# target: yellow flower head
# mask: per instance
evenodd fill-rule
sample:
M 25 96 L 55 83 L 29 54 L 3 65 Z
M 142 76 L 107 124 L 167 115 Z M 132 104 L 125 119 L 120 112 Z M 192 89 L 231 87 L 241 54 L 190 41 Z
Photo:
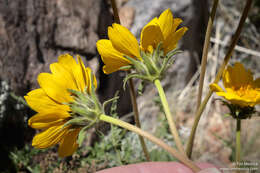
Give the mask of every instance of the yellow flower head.
M 42 130 L 42 132 L 38 134 L 33 138 L 32 145 L 37 148 L 47 148 L 57 144 L 59 144 L 59 148 L 58 152 L 60 157 L 68 156 L 73 154 L 73 152 L 78 148 L 77 139 L 78 135 L 81 128 L 78 127 L 66 126 L 63 125 L 71 119 L 71 110 L 68 104 L 64 103 L 71 103 L 74 99 L 69 91 L 69 89 L 77 91 L 89 93 L 91 88 L 91 69 L 85 67 L 80 57 L 77 57 L 78 63 L 74 60 L 74 58 L 68 54 L 58 56 L 58 62 L 51 64 L 50 67 L 51 73 L 40 73 L 38 76 L 38 81 L 40 88 L 31 91 L 24 97 L 29 106 L 38 113 L 29 119 L 28 124 L 30 126 L 33 128 Z M 94 77 L 94 84 L 96 88 L 96 81 Z
M 226 70 L 224 71 L 223 76 L 223 82 L 226 92 L 218 85 L 214 83 L 210 85 L 211 90 L 215 91 L 217 95 L 224 97 L 227 100 L 233 104 L 238 105 L 242 107 L 251 106 L 249 107 L 254 107 L 255 105 L 260 103 L 260 78 L 254 80 L 252 74 L 250 70 L 246 70 L 242 64 L 238 62 L 236 63 L 235 63 L 234 67 L 228 66 Z
M 176 48 L 178 42 L 187 30 L 186 26 L 181 28 L 176 31 L 177 28 L 182 21 L 182 20 L 178 18 L 174 19 L 171 11 L 168 9 L 161 14 L 159 18 L 155 18 L 144 27 L 141 33 L 140 47 L 137 40 L 133 34 L 126 28 L 118 24 L 114 24 L 108 28 L 108 34 L 109 40 L 105 39 L 102 39 L 97 42 L 97 49 L 104 63 L 103 71 L 107 74 L 120 70 L 121 67 L 126 66 L 132 63 L 126 58 L 124 56 L 130 57 L 136 60 L 142 60 L 140 53 L 140 50 L 147 52 L 152 53 L 155 48 L 161 43 L 165 55 L 172 50 Z
M 178 42 L 182 37 L 188 29 L 186 28 L 188 27 L 183 27 L 177 30 L 177 28 L 182 22 L 183 21 L 179 18 L 173 18 L 173 16 L 170 10 L 171 9 L 166 9 L 157 19 L 157 17 L 150 21 L 143 29 L 141 33 L 141 40 L 140 45 L 143 51 L 152 53 L 154 49 L 156 49 L 157 46 L 161 41 L 164 52 L 164 54 L 166 54 L 177 47 Z

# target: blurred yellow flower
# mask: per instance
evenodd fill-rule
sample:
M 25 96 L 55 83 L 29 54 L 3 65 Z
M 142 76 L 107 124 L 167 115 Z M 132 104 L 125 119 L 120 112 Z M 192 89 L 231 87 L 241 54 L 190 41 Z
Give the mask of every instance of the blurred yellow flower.
M 255 79 L 254 81 L 253 76 L 250 70 L 246 70 L 242 64 L 238 62 L 236 63 L 235 63 L 234 67 L 228 66 L 226 70 L 224 71 L 223 76 L 223 82 L 226 92 L 218 85 L 214 83 L 210 85 L 211 90 L 213 90 L 218 95 L 223 97 L 227 100 L 233 104 L 238 105 L 242 107 L 250 106 L 252 107 L 260 103 L 260 78 Z
M 103 71 L 107 74 L 120 70 L 121 67 L 126 66 L 131 64 L 131 62 L 123 56 L 127 56 L 136 59 L 142 60 L 140 53 L 140 50 L 147 52 L 152 53 L 155 48 L 161 43 L 165 55 L 172 50 L 176 48 L 177 44 L 180 39 L 185 33 L 188 29 L 186 27 L 182 27 L 176 31 L 177 28 L 183 20 L 176 18 L 174 19 L 171 11 L 168 9 L 161 14 L 159 18 L 155 18 L 146 25 L 141 32 L 141 36 L 140 47 L 137 40 L 133 34 L 126 28 L 120 25 L 115 23 L 110 27 L 108 29 L 108 34 L 109 40 L 105 39 L 102 39 L 97 42 L 97 49 L 104 63 Z
M 91 69 L 85 67 L 80 57 L 77 57 L 78 63 L 74 60 L 74 58 L 68 54 L 58 56 L 58 62 L 54 63 L 50 65 L 51 74 L 49 73 L 40 73 L 38 76 L 38 81 L 40 88 L 31 91 L 24 97 L 29 106 L 38 113 L 29 119 L 28 124 L 30 126 L 33 128 L 42 130 L 42 132 L 34 136 L 32 143 L 32 146 L 39 148 L 47 148 L 59 144 L 59 148 L 58 152 L 60 157 L 63 157 L 72 155 L 78 147 L 77 140 L 78 135 L 81 128 L 77 127 L 68 126 L 62 127 L 66 122 L 71 119 L 70 111 L 70 107 L 65 103 L 69 103 L 73 101 L 73 98 L 68 90 L 69 89 L 89 93 L 91 88 Z M 94 84 L 96 88 L 96 81 L 94 78 Z

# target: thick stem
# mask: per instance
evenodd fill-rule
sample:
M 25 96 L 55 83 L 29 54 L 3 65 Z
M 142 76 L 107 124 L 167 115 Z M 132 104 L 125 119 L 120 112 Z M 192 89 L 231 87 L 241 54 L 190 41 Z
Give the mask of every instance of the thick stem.
M 161 140 L 150 134 L 144 131 L 139 128 L 128 123 L 112 117 L 105 115 L 102 114 L 100 117 L 100 120 L 116 125 L 126 129 L 144 137 L 154 143 L 167 151 L 181 162 L 190 168 L 195 172 L 199 172 L 200 170 L 200 168 L 196 166 L 193 162 L 179 152 L 168 145 Z
M 137 127 L 141 128 L 141 124 L 140 124 L 138 108 L 136 98 L 136 94 L 134 89 L 134 85 L 132 79 L 129 79 L 129 85 L 130 91 L 129 89 L 131 100 L 132 106 L 134 114 L 135 123 Z M 111 4 L 113 11 L 114 15 L 114 19 L 116 23 L 120 24 L 120 20 L 118 12 L 118 8 L 117 7 L 116 2 L 115 0 L 111 0 Z M 150 161 L 150 158 L 148 150 L 143 137 L 141 136 L 139 136 L 139 139 L 145 156 L 147 161 Z
M 235 46 L 236 45 L 240 35 L 243 26 L 248 15 L 248 13 L 252 3 L 252 0 L 247 0 L 247 2 L 245 8 L 244 8 L 242 16 L 241 16 L 239 24 L 234 36 L 232 42 L 224 59 L 222 64 L 217 73 L 214 83 L 218 83 L 219 79 L 220 80 L 224 70 L 227 64 L 230 59 Z M 193 144 L 197 127 L 201 116 L 207 103 L 213 92 L 211 91 L 209 91 L 206 96 L 203 102 L 200 106 L 196 113 L 195 118 L 195 120 L 193 124 L 192 131 L 189 138 L 187 148 L 187 154 L 190 159 L 191 157 Z
M 170 130 L 173 136 L 173 138 L 177 146 L 177 147 L 182 154 L 186 156 L 186 154 L 185 152 L 181 141 L 176 127 L 172 116 L 170 111 L 168 103 L 163 89 L 159 80 L 157 78 L 154 82 L 155 85 L 158 91 L 163 107 L 167 120 L 169 124 Z
M 236 150 L 235 154 L 236 152 L 235 158 L 236 156 L 235 160 L 236 158 L 236 162 L 239 166 L 240 159 L 241 149 L 241 142 L 240 138 L 241 130 L 241 120 L 239 119 L 237 119 L 236 124 Z
M 212 29 L 213 23 L 215 16 L 218 3 L 219 0 L 214 0 L 214 3 L 211 12 L 207 27 L 205 39 L 204 44 L 202 58 L 201 66 L 201 70 L 199 84 L 199 89 L 197 101 L 197 110 L 198 110 L 201 103 L 202 94 L 203 90 L 204 79 L 206 70 L 207 58 L 208 53 L 208 49 L 210 42 L 210 37 Z

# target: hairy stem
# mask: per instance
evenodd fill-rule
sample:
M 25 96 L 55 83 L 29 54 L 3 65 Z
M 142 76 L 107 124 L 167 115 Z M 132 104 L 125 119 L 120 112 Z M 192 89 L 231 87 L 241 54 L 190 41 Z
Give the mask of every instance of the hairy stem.
M 182 154 L 186 156 L 186 154 L 185 152 L 181 141 L 175 124 L 169 108 L 169 107 L 164 91 L 159 80 L 158 79 L 154 81 L 154 83 L 158 91 L 163 107 L 167 120 L 169 124 L 170 130 L 172 134 L 174 140 L 176 144 L 178 149 Z
M 190 168 L 195 172 L 199 172 L 200 170 L 200 168 L 198 167 L 190 160 L 181 153 L 178 151 L 174 149 L 165 143 L 163 141 L 148 133 L 139 128 L 128 123 L 112 117 L 103 114 L 100 116 L 100 120 L 116 125 L 126 129 L 144 137 L 162 148 L 169 152 L 172 156 L 176 158 L 181 162 Z
M 139 118 L 138 105 L 137 107 L 136 95 L 134 87 L 133 80 L 130 78 L 128 82 L 130 90 L 130 95 L 131 99 L 132 107 L 134 113 L 134 117 L 135 123 L 137 127 L 141 128 L 141 124 Z M 116 2 L 115 0 L 111 0 L 111 3 L 114 15 L 114 19 L 116 23 L 120 24 L 120 20 L 118 12 L 118 8 L 117 7 Z M 143 137 L 141 136 L 139 136 L 139 139 L 145 156 L 147 161 L 150 161 L 150 158 L 148 150 Z
M 236 146 L 235 159 L 237 164 L 239 164 L 240 160 L 241 148 L 241 142 L 240 138 L 241 130 L 241 121 L 242 120 L 238 119 L 236 121 Z

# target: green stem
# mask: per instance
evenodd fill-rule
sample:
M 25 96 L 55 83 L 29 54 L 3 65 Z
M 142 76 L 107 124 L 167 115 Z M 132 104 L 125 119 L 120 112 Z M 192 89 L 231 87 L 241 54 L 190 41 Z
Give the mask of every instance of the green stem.
M 230 59 L 235 46 L 236 45 L 242 30 L 242 28 L 248 15 L 248 13 L 252 3 L 252 0 L 247 0 L 247 2 L 242 15 L 240 19 L 240 21 L 234 36 L 232 40 L 232 42 L 224 59 L 217 73 L 214 83 L 218 83 L 219 79 L 220 80 L 224 70 L 227 64 Z M 187 149 L 186 151 L 189 158 L 191 158 L 192 150 L 195 137 L 196 129 L 197 127 L 202 114 L 205 108 L 207 103 L 213 92 L 211 91 L 209 91 L 206 96 L 196 113 L 195 118 L 195 120 L 193 124 L 192 129 L 188 142 Z
M 137 127 L 141 128 L 141 126 L 139 118 L 139 114 L 136 99 L 136 94 L 134 89 L 134 85 L 132 79 L 130 78 L 129 80 L 130 94 L 132 106 L 134 114 L 135 123 Z M 113 10 L 114 18 L 114 19 L 116 23 L 120 24 L 120 20 L 118 12 L 118 8 L 117 7 L 116 2 L 115 0 L 111 0 L 111 5 Z M 147 161 L 150 161 L 150 158 L 148 150 L 143 137 L 141 136 L 139 136 L 139 139 L 145 156 Z
M 240 161 L 241 147 L 241 142 L 240 138 L 241 134 L 240 136 L 241 132 L 241 120 L 239 119 L 237 119 L 236 124 L 236 153 L 235 158 L 236 156 L 235 160 L 236 158 L 236 162 L 238 165 Z
M 154 82 L 155 85 L 158 91 L 163 107 L 167 120 L 169 124 L 170 130 L 173 136 L 173 138 L 176 144 L 178 149 L 182 154 L 186 156 L 186 154 L 185 152 L 181 141 L 176 127 L 172 116 L 170 111 L 168 103 L 163 89 L 159 80 L 157 78 Z
M 214 3 L 211 12 L 207 27 L 205 39 L 204 44 L 202 58 L 201 66 L 201 70 L 199 84 L 199 91 L 197 101 L 197 110 L 198 110 L 201 103 L 202 94 L 204 81 L 205 74 L 206 70 L 207 58 L 208 53 L 208 49 L 210 42 L 210 37 L 212 29 L 213 23 L 215 16 L 217 8 L 218 2 L 220 0 L 214 0 Z
M 101 115 L 100 116 L 100 120 L 119 126 L 135 133 L 142 136 L 159 146 L 167 151 L 173 156 L 185 165 L 187 166 L 195 172 L 199 172 L 200 170 L 201 169 L 197 166 L 190 160 L 178 151 L 174 149 L 165 143 L 161 140 L 150 134 L 135 126 L 123 121 L 103 114 Z

